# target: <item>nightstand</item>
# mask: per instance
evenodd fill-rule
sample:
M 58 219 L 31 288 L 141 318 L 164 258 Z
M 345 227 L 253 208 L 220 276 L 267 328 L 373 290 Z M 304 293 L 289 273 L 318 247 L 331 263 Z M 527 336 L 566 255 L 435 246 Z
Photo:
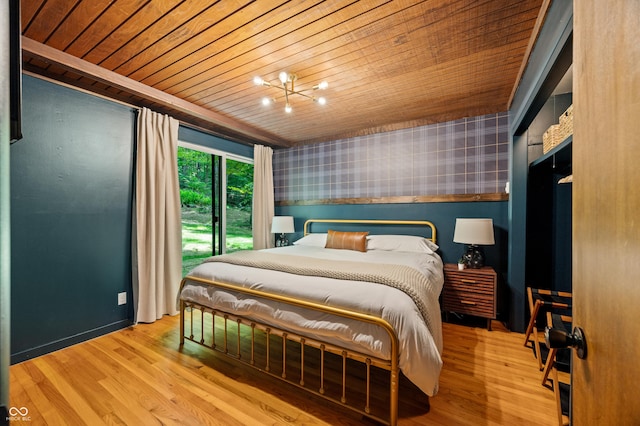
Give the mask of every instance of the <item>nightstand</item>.
M 493 268 L 487 266 L 477 269 L 470 268 L 459 271 L 457 264 L 444 264 L 444 285 L 442 293 L 442 308 L 445 313 L 450 312 L 465 314 L 487 318 L 487 329 L 491 332 L 491 320 L 497 317 L 497 275 Z

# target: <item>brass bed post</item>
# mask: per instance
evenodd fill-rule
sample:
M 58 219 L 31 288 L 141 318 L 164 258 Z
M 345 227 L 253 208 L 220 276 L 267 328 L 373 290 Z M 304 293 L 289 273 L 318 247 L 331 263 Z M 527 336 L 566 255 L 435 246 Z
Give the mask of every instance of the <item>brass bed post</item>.
M 212 310 L 212 345 L 211 345 L 213 349 L 216 349 L 216 335 L 215 328 L 216 316 L 216 312 L 213 308 Z
M 193 320 L 193 305 L 189 305 L 191 306 L 190 315 L 190 333 L 189 340 L 193 340 L 194 339 L 193 328 L 194 321 Z
M 224 353 L 227 354 L 228 352 L 228 338 L 227 334 L 228 334 L 227 324 L 229 316 L 226 313 L 224 316 L 223 314 L 224 326 L 224 334 L 223 338 L 224 348 Z
M 241 321 L 239 318 L 236 320 L 237 324 L 237 358 L 240 359 L 241 357 L 241 336 L 240 329 L 241 325 Z
M 282 378 L 286 380 L 286 351 L 287 333 L 283 333 L 281 337 L 282 339 Z
M 300 355 L 301 359 L 300 364 L 300 379 L 299 384 L 303 387 L 305 383 L 304 380 L 304 361 L 305 363 L 304 357 L 304 353 L 305 339 L 301 337 L 300 341 L 300 345 L 301 351 Z
M 250 364 L 255 367 L 255 329 L 256 325 L 253 321 L 251 324 L 251 357 Z
M 323 344 L 324 345 L 320 345 L 320 350 L 321 358 L 320 365 L 321 363 L 320 370 L 320 384 L 319 393 L 323 395 L 324 395 L 325 391 L 324 386 L 324 382 L 325 360 L 325 345 Z
M 270 370 L 270 348 L 271 332 L 270 328 L 265 329 L 266 337 L 266 364 L 265 371 L 269 372 Z
M 205 309 L 200 309 L 200 321 L 201 325 L 200 329 L 201 333 L 201 344 L 204 344 L 204 319 Z
M 371 360 L 370 358 L 366 358 L 365 362 L 366 366 L 366 396 L 365 411 L 366 413 L 370 413 L 370 399 L 371 377 Z
M 346 375 L 347 377 L 346 370 L 347 366 L 346 363 L 347 357 L 347 353 L 346 351 L 342 351 L 342 392 L 341 401 L 342 403 L 346 403 Z
M 185 301 L 181 299 L 180 302 L 180 346 L 183 346 L 184 344 L 185 339 L 184 334 L 184 323 L 185 319 L 184 312 L 186 308 L 186 306 Z
M 391 358 L 392 365 L 390 375 L 391 375 L 390 392 L 390 425 L 397 425 L 398 413 L 399 385 L 398 362 L 398 345 L 396 341 L 396 345 L 392 345 L 392 360 Z

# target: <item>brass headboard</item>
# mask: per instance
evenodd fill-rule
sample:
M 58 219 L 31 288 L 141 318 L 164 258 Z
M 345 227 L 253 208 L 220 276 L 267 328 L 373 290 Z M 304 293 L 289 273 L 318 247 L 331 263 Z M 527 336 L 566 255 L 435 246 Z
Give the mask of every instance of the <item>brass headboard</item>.
M 429 221 L 411 220 L 374 220 L 340 219 L 308 219 L 304 225 L 304 236 L 308 235 L 310 232 L 310 225 L 313 223 L 328 223 L 351 224 L 362 224 L 385 225 L 415 225 L 428 227 L 431 231 L 431 235 L 426 237 L 436 244 L 436 229 L 433 223 Z

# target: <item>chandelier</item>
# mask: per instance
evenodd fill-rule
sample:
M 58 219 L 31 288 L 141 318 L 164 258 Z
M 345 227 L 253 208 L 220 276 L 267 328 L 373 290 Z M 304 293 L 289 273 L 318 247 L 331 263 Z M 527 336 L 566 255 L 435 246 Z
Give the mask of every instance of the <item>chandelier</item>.
M 273 85 L 270 83 L 257 76 L 253 80 L 256 85 L 270 87 L 274 87 L 284 91 L 285 105 L 285 112 L 291 113 L 292 109 L 289 98 L 293 95 L 300 95 L 309 99 L 322 105 L 326 105 L 326 99 L 323 97 L 316 97 L 303 92 L 311 90 L 324 90 L 328 88 L 328 84 L 325 80 L 311 88 L 313 89 L 308 89 L 297 91 L 295 88 L 295 83 L 297 79 L 297 74 L 286 73 L 284 71 L 279 74 L 279 80 L 282 85 Z M 264 97 L 262 100 L 262 104 L 266 106 L 276 101 L 275 98 L 269 97 Z

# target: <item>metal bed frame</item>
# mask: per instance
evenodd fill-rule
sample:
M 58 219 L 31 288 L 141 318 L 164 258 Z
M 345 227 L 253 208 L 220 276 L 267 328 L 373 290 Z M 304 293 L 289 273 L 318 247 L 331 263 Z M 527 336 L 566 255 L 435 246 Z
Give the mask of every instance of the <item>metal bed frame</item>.
M 186 276 L 182 281 L 181 285 L 187 280 L 204 283 L 221 289 L 270 300 L 376 325 L 387 332 L 391 346 L 389 359 L 375 357 L 327 343 L 310 337 L 294 333 L 217 309 L 180 299 L 180 346 L 187 340 L 221 353 L 267 374 L 382 423 L 395 426 L 398 419 L 399 359 L 399 342 L 395 330 L 387 321 L 379 317 L 359 312 L 325 305 L 314 302 L 237 286 L 233 284 Z M 389 419 L 382 418 L 371 411 L 371 367 L 376 367 L 389 372 Z M 347 360 L 353 360 L 365 365 L 365 399 L 364 406 L 351 405 L 347 396 Z M 345 220 L 311 219 L 304 223 L 304 235 L 309 234 L 309 228 L 312 223 L 366 224 L 379 225 L 409 225 L 428 226 L 432 232 L 427 238 L 435 242 L 435 226 L 429 221 L 363 220 Z M 325 353 L 334 354 L 342 358 L 342 370 L 341 389 L 338 397 L 327 393 L 325 387 Z M 305 381 L 305 373 L 310 368 L 317 367 L 305 363 L 305 347 L 310 347 L 319 350 L 320 356 L 319 370 L 315 373 L 319 378 L 319 387 L 311 388 Z M 287 342 L 294 342 L 300 345 L 299 366 L 294 379 L 287 376 Z M 281 371 L 277 372 L 273 370 L 271 336 L 278 336 L 282 341 Z M 256 355 L 256 337 L 260 332 L 265 336 L 266 352 L 266 359 L 259 359 Z M 241 331 L 244 326 L 250 333 L 249 341 L 241 336 Z M 242 356 L 243 344 L 250 346 L 247 351 L 250 356 Z M 216 317 L 222 324 L 222 330 L 216 331 Z M 233 327 L 227 326 L 231 320 Z M 222 336 L 215 337 L 222 331 Z M 235 345 L 230 344 L 235 339 Z

